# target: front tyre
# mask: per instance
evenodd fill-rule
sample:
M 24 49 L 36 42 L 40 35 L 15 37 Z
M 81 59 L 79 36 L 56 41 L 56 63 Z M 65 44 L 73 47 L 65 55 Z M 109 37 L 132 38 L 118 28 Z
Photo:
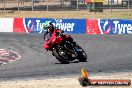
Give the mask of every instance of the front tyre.
M 85 51 L 80 47 L 80 49 L 83 51 L 78 52 L 78 60 L 81 62 L 86 62 L 87 60 L 87 55 Z
M 69 64 L 69 62 L 68 58 L 65 53 L 65 52 L 62 51 L 56 48 L 52 50 L 52 54 L 55 56 L 58 61 L 64 64 Z

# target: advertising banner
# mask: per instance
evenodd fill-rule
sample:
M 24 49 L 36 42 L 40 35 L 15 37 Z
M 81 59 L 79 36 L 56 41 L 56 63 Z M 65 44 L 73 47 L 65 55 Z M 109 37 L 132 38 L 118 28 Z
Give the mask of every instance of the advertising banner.
M 54 25 L 55 26 L 59 29 L 64 30 L 66 34 L 67 33 L 82 34 L 84 34 L 86 30 L 86 19 L 59 19 L 43 18 L 20 18 L 22 19 L 18 18 L 15 18 L 14 21 L 14 32 L 20 32 L 35 33 L 42 33 L 44 32 L 44 28 L 43 28 L 45 21 L 51 21 Z
M 101 33 L 106 34 L 132 34 L 132 20 L 118 20 L 114 19 L 116 20 L 110 20 L 102 19 L 98 21 L 99 23 L 98 22 L 100 29 Z
M 0 32 L 13 32 L 13 24 L 14 18 L 0 18 Z
M 101 34 L 101 32 L 99 28 L 98 21 L 97 19 L 87 19 L 86 22 L 86 34 Z
M 108 19 L 100 19 L 102 20 L 98 19 L 99 20 L 95 19 L 87 19 L 86 22 L 86 34 L 132 34 L 132 20 L 120 20 L 112 19 L 114 20 Z
M 24 26 L 23 19 L 24 18 L 14 18 L 13 28 L 13 32 L 23 32 L 28 33 L 25 28 Z

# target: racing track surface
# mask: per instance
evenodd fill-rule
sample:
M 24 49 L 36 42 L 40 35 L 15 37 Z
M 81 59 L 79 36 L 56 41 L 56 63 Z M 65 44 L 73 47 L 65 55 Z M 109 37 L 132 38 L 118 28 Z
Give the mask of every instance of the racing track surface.
M 13 50 L 21 54 L 23 58 L 19 60 L 5 65 L 1 65 L 0 68 L 0 78 L 5 78 L 7 79 L 19 77 L 30 77 L 39 76 L 48 77 L 52 76 L 53 77 L 57 76 L 72 75 L 81 74 L 81 68 L 83 67 L 93 73 L 104 72 L 115 71 L 125 71 L 132 70 L 132 36 L 130 35 L 72 35 L 75 41 L 77 41 L 82 47 L 86 52 L 88 56 L 88 62 L 80 62 L 76 61 L 72 62 L 69 64 L 60 64 L 51 54 L 51 52 L 46 52 L 43 48 L 43 35 L 41 34 L 33 34 L 13 33 L 0 33 L 0 49 L 6 49 Z

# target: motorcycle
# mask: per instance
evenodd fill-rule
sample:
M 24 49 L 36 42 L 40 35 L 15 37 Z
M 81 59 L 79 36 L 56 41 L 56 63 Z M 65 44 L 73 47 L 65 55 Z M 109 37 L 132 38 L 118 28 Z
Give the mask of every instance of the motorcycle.
M 58 29 L 59 30 L 55 30 L 52 35 L 50 39 L 48 40 L 49 41 L 45 40 L 44 47 L 47 51 L 52 51 L 52 55 L 55 56 L 58 61 L 64 64 L 69 64 L 69 61 L 73 61 L 73 60 L 77 59 L 81 62 L 86 62 L 87 58 L 87 54 L 86 53 L 78 44 L 74 45 L 72 41 L 74 41 L 71 39 L 73 39 L 70 35 L 66 34 L 63 33 L 62 30 Z

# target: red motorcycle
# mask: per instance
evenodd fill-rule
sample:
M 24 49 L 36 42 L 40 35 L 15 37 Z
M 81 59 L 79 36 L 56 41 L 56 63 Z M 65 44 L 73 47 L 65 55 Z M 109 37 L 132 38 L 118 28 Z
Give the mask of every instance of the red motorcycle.
M 60 29 L 56 30 L 55 30 L 51 37 L 48 41 L 45 41 L 44 46 L 45 49 L 51 51 L 52 51 L 52 55 L 55 56 L 58 61 L 62 63 L 67 64 L 70 62 L 68 61 L 72 61 L 76 59 L 77 59 L 81 62 L 86 62 L 87 58 L 87 54 L 86 53 L 78 44 L 74 45 L 73 43 L 73 39 L 70 35 L 66 34 L 63 33 L 62 30 L 58 30 Z

